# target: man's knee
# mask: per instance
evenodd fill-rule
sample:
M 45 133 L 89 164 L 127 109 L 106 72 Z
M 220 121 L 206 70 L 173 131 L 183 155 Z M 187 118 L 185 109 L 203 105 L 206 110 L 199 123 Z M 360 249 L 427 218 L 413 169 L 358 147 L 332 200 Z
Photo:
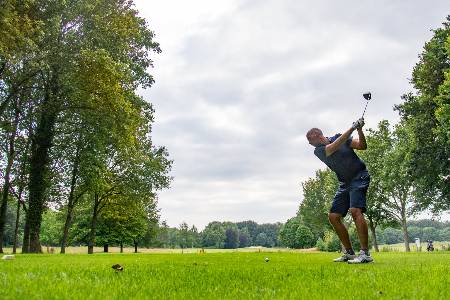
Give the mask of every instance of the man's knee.
M 336 213 L 329 213 L 328 217 L 331 224 L 336 224 L 341 222 L 341 215 Z
M 350 210 L 352 217 L 354 220 L 358 219 L 362 217 L 363 217 L 363 213 L 361 208 L 351 208 L 348 210 Z

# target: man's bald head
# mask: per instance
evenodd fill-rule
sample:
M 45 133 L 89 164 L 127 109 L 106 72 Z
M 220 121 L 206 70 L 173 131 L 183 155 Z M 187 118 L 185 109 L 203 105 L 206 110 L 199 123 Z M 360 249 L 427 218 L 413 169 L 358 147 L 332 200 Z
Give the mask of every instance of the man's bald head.
M 318 135 L 323 135 L 322 131 L 318 128 L 314 128 L 310 129 L 307 133 L 306 136 L 308 140 L 312 137 Z
M 326 142 L 326 138 L 323 135 L 322 131 L 318 128 L 312 128 L 307 132 L 306 136 L 308 140 L 311 145 L 316 146 L 325 142 Z

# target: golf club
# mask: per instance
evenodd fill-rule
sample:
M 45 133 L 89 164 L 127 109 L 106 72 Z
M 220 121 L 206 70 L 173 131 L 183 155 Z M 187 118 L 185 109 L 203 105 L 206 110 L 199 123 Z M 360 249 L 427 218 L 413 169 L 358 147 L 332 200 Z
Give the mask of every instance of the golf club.
M 367 106 L 369 102 L 370 99 L 371 101 L 371 92 L 366 92 L 368 93 L 364 93 L 363 96 L 366 100 L 366 104 L 362 115 L 362 118 L 364 118 L 364 114 L 365 114 Z

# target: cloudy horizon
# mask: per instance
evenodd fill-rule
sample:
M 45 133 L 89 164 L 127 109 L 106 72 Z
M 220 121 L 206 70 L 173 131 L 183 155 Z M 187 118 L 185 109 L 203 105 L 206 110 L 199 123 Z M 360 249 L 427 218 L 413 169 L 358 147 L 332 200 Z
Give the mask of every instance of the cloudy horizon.
M 431 29 L 440 27 L 448 12 L 448 1 L 421 2 L 379 1 L 245 1 L 174 1 L 137 0 L 135 5 L 154 32 L 163 52 L 153 56 L 154 68 L 150 70 L 156 81 L 152 88 L 142 91 L 142 96 L 153 104 L 156 111 L 152 137 L 155 144 L 166 146 L 174 163 L 172 173 L 174 180 L 170 188 L 159 193 L 159 206 L 162 220 L 175 227 L 184 221 L 201 229 L 211 221 L 232 221 L 253 220 L 259 223 L 284 222 L 295 215 L 302 198 L 301 182 L 314 175 L 316 170 L 325 166 L 313 156 L 313 148 L 306 142 L 305 133 L 310 127 L 320 127 L 327 136 L 345 130 L 360 116 L 364 107 L 362 92 L 371 91 L 373 96 L 366 113 L 366 128 L 375 127 L 382 118 L 396 124 L 398 116 L 392 107 L 401 101 L 400 95 L 413 90 L 408 79 L 425 43 L 432 37 Z

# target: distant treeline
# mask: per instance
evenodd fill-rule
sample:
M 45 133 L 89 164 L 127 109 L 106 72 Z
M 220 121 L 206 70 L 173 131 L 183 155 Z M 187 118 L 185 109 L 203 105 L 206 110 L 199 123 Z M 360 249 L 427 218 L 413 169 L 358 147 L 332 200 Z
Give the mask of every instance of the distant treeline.
M 133 231 L 141 231 L 140 235 L 136 240 L 127 234 L 129 229 L 125 227 L 121 229 L 117 226 L 112 226 L 107 216 L 99 216 L 95 241 L 97 246 L 105 246 L 105 250 L 110 246 L 126 246 L 139 245 L 139 247 L 176 248 L 200 247 L 209 248 L 225 248 L 229 249 L 252 246 L 275 247 L 282 246 L 279 239 L 279 231 L 284 224 L 280 223 L 270 224 L 258 224 L 254 221 L 230 222 L 211 222 L 200 232 L 194 225 L 190 226 L 184 222 L 177 228 L 169 227 L 164 221 L 160 224 L 147 222 L 131 224 L 136 227 Z M 64 224 L 64 211 L 48 210 L 43 216 L 41 231 L 41 240 L 44 245 L 53 246 L 58 246 L 61 240 Z M 68 246 L 86 246 L 89 241 L 89 210 L 83 211 L 79 210 L 76 214 L 73 227 L 69 234 Z M 3 242 L 6 247 L 13 245 L 15 222 L 14 207 L 9 207 L 7 213 L 6 228 Z M 23 236 L 22 228 L 18 233 L 20 241 Z M 20 223 L 24 222 L 22 216 Z
M 142 223 L 138 230 L 142 231 L 141 237 L 135 241 L 112 229 L 106 218 L 100 218 L 96 238 L 96 246 L 105 247 L 106 251 L 109 246 L 132 246 L 136 243 L 139 247 L 156 248 L 221 248 L 230 249 L 254 246 L 273 247 L 308 248 L 317 246 L 323 250 L 339 250 L 339 242 L 331 230 L 325 232 L 325 238 L 317 236 L 307 227 L 303 227 L 290 220 L 286 223 L 260 224 L 253 221 L 231 222 L 210 222 L 201 232 L 195 227 L 184 222 L 177 227 L 169 227 L 164 221 L 160 224 Z M 450 221 L 443 222 L 427 219 L 408 222 L 409 241 L 413 242 L 417 237 L 424 241 L 430 239 L 434 241 L 450 241 Z M 62 229 L 64 225 L 64 216 L 63 212 L 48 210 L 43 216 L 41 237 L 44 245 L 53 246 L 59 246 L 62 236 Z M 74 229 L 69 233 L 68 246 L 88 246 L 88 234 L 89 230 L 88 215 L 80 212 L 76 216 Z M 403 242 L 402 229 L 391 227 L 379 228 L 377 230 L 377 236 L 379 244 L 394 244 Z M 5 235 L 3 242 L 5 246 L 11 246 L 14 238 L 15 217 L 13 207 L 8 209 Z M 357 243 L 356 233 L 351 225 L 350 232 L 352 240 Z M 23 229 L 18 233 L 20 238 L 23 237 Z M 325 241 L 327 246 L 322 245 Z M 24 222 L 23 217 L 20 223 Z
M 168 227 L 164 224 L 159 227 L 158 234 L 156 238 L 155 246 L 167 248 L 184 247 L 222 248 L 229 249 L 240 248 L 252 246 L 275 247 L 282 246 L 278 237 L 282 223 L 268 224 L 258 224 L 253 221 L 244 221 L 235 223 L 231 222 L 221 222 L 215 221 L 209 223 L 202 232 L 198 232 L 194 226 L 190 228 L 186 223 L 182 223 L 178 228 L 172 228 Z

